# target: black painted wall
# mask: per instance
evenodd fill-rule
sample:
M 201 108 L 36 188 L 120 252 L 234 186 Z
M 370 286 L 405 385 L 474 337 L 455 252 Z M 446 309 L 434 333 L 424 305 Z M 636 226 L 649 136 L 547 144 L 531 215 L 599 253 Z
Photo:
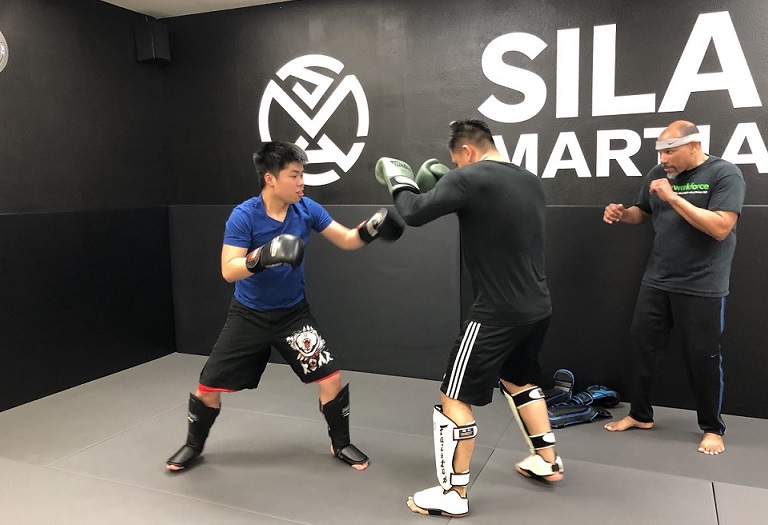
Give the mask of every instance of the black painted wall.
M 680 0 L 671 15 L 666 2 L 568 2 L 475 0 L 471 2 L 304 0 L 251 8 L 168 19 L 174 58 L 166 76 L 169 196 L 172 207 L 172 237 L 193 250 L 190 234 L 202 228 L 209 233 L 206 260 L 211 277 L 186 268 L 182 282 L 199 284 L 183 291 L 183 296 L 219 296 L 217 310 L 183 319 L 176 300 L 178 350 L 204 354 L 220 328 L 230 291 L 217 273 L 221 234 L 229 209 L 257 191 L 250 156 L 263 140 L 274 138 L 305 142 L 309 155 L 307 195 L 332 208 L 348 210 L 351 225 L 372 206 L 392 203 L 371 174 L 380 156 L 400 157 L 416 167 L 429 156 L 448 162 L 445 144 L 450 120 L 477 117 L 487 119 L 509 156 L 542 176 L 548 198 L 548 269 L 555 311 L 542 358 L 547 374 L 562 366 L 573 369 L 581 387 L 604 382 L 624 393 L 629 321 L 653 234 L 649 228 L 602 224 L 602 209 L 609 201 L 631 202 L 656 158 L 652 142 L 659 129 L 680 117 L 700 123 L 710 135 L 710 153 L 729 156 L 742 167 L 748 187 L 747 206 L 738 227 L 739 237 L 724 343 L 727 391 L 724 406 L 729 413 L 768 417 L 768 405 L 752 398 L 768 368 L 762 341 L 768 340 L 761 298 L 768 290 L 763 231 L 768 222 L 768 152 L 764 154 L 768 123 L 763 103 L 768 95 L 767 57 L 768 6 L 756 0 L 737 2 Z M 343 352 L 357 341 L 386 339 L 368 323 L 350 324 L 348 302 L 402 308 L 403 297 L 384 284 L 360 288 L 354 279 L 340 277 L 358 254 L 335 253 L 331 246 L 308 265 L 308 287 L 327 330 L 344 336 Z M 450 331 L 391 325 L 379 329 L 389 338 L 386 348 L 344 355 L 343 368 L 439 378 L 445 361 L 431 352 L 412 351 L 413 342 L 435 336 L 449 350 Z M 445 263 L 438 253 L 415 252 L 411 245 L 397 243 L 385 249 L 371 271 L 386 272 L 392 260 L 408 260 L 412 274 L 398 277 L 410 283 Z M 691 394 L 674 348 L 657 381 L 657 403 L 691 408 Z M 415 289 L 406 293 L 409 307 L 453 322 L 452 303 L 437 301 Z M 537 88 L 544 98 L 540 108 L 523 117 L 482 109 L 491 96 L 512 113 L 533 102 Z M 664 98 L 681 87 L 679 68 L 695 84 L 677 109 Z M 459 273 L 460 318 L 472 297 L 466 276 Z M 332 170 L 339 179 L 319 186 L 310 181 Z M 755 91 L 745 95 L 725 79 L 725 73 Z M 331 276 L 331 285 L 317 288 L 317 275 Z M 640 96 L 639 110 L 629 110 L 633 100 L 630 95 Z M 535 145 L 519 157 L 518 144 Z M 705 78 L 715 79 L 718 88 L 705 88 Z M 352 158 L 351 165 L 342 166 L 341 153 Z M 615 24 L 615 46 L 606 45 Z M 412 240 L 422 239 L 423 232 L 409 231 Z M 356 82 L 365 99 L 348 87 Z M 604 50 L 616 50 L 613 62 Z
M 145 17 L 96 0 L 3 0 L 0 4 L 0 29 L 8 42 L 9 62 L 0 75 L 0 332 L 0 411 L 173 352 L 174 348 L 173 315 L 165 179 L 162 155 L 165 136 L 161 114 L 163 92 L 161 67 L 137 62 L 134 46 L 134 25 Z
M 163 20 L 169 27 L 172 62 L 165 66 L 136 62 L 133 29 L 144 17 L 95 0 L 4 0 L 0 5 L 0 28 L 10 44 L 10 63 L 0 74 L 0 211 L 2 300 L 0 342 L 10 392 L 0 410 L 172 351 L 206 353 L 220 329 L 231 289 L 219 276 L 218 259 L 224 223 L 230 208 L 256 192 L 251 155 L 263 140 L 278 138 L 306 142 L 308 180 L 332 173 L 339 177 L 334 183 L 308 186 L 306 194 L 329 207 L 344 224 L 353 225 L 390 199 L 371 174 L 379 156 L 397 156 L 415 165 L 432 156 L 446 162 L 447 123 L 456 118 L 479 117 L 488 121 L 509 156 L 542 176 L 549 202 L 548 269 L 555 310 L 542 359 L 547 373 L 564 366 L 573 369 L 581 386 L 600 381 L 623 391 L 629 321 L 651 238 L 650 229 L 602 225 L 602 208 L 608 201 L 631 201 L 655 158 L 652 130 L 682 117 L 704 125 L 711 135 L 710 153 L 730 156 L 742 166 L 749 191 L 741 222 L 724 338 L 728 413 L 768 417 L 768 404 L 753 398 L 767 371 L 765 311 L 760 300 L 768 292 L 765 231 L 768 220 L 768 167 L 765 150 L 768 40 L 768 5 L 761 1 L 679 0 L 672 15 L 666 2 L 589 2 L 520 0 L 511 2 L 305 0 Z M 454 224 L 448 220 L 411 231 L 396 245 L 373 245 L 355 254 L 340 252 L 318 237 L 309 245 L 307 281 L 309 297 L 345 368 L 436 379 L 443 372 L 444 357 L 472 294 L 458 258 Z M 657 403 L 690 408 L 690 393 L 673 352 L 658 380 Z M 680 108 L 662 107 L 682 64 L 698 83 Z M 685 51 L 708 30 L 714 32 L 699 59 Z M 54 252 L 54 269 L 45 273 L 42 256 Z M 328 81 L 328 91 L 311 99 L 318 80 Z M 519 109 L 532 105 L 539 94 L 541 105 L 522 117 Z M 639 95 L 641 109 L 630 111 L 634 99 L 617 98 Z M 712 78 L 722 86 L 716 90 L 703 85 Z M 615 46 L 605 44 L 615 25 Z M 303 56 L 309 65 L 303 71 L 295 61 Z M 731 80 L 755 93 L 737 92 Z M 490 112 L 484 104 L 494 98 L 498 107 Z M 68 304 L 77 317 L 60 313 Z
M 0 27 L 9 45 L 9 63 L 0 75 L 0 109 L 3 140 L 0 144 L 0 161 L 3 190 L 0 194 L 0 212 L 5 213 L 35 213 L 57 211 L 156 207 L 166 205 L 166 186 L 163 170 L 164 121 L 160 117 L 163 93 L 161 65 L 137 63 L 133 27 L 145 17 L 96 0 L 4 0 L 0 5 Z
M 173 307 L 170 294 L 167 208 L 136 210 L 82 211 L 29 214 L 12 214 L 0 216 L 0 239 L 14 248 L 0 256 L 0 287 L 3 291 L 0 310 L 3 365 L 0 371 L 3 393 L 0 409 L 6 409 L 154 359 L 173 351 Z

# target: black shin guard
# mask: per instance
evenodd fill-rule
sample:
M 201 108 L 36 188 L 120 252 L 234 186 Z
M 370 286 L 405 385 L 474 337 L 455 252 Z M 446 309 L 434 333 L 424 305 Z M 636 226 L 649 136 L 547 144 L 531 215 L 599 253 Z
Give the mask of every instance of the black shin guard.
M 320 410 L 323 414 L 327 423 L 329 436 L 331 440 L 334 452 L 350 444 L 349 420 L 350 401 L 349 394 L 349 385 L 347 384 L 341 390 L 334 399 L 324 404 L 320 403 Z
M 324 404 L 320 403 L 320 410 L 323 414 L 326 420 L 328 427 L 328 433 L 331 440 L 333 450 L 335 456 L 351 465 L 366 463 L 368 457 L 353 445 L 351 444 L 349 419 L 350 407 L 349 385 L 347 384 L 340 391 L 334 399 Z
M 188 431 L 186 443 L 172 456 L 167 461 L 167 465 L 185 468 L 198 458 L 202 452 L 211 428 L 215 420 L 220 412 L 220 408 L 212 408 L 207 406 L 198 398 L 191 393 L 188 405 Z

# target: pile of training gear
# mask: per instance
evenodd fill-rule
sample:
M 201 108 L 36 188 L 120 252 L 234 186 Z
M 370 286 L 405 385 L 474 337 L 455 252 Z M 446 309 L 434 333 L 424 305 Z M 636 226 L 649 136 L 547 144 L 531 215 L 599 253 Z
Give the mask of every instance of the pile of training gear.
M 555 372 L 553 388 L 544 391 L 550 422 L 552 428 L 561 428 L 575 424 L 588 423 L 596 419 L 601 419 L 613 417 L 607 408 L 613 408 L 619 404 L 620 398 L 618 393 L 603 385 L 592 385 L 579 394 L 573 395 L 575 380 L 572 372 L 565 369 L 560 369 Z

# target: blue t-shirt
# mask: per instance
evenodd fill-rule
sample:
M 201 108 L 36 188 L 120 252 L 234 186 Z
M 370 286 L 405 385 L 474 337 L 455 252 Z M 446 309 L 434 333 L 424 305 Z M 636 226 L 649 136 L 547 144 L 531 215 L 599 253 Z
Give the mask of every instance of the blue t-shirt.
M 301 238 L 304 243 L 308 242 L 312 230 L 320 232 L 330 225 L 333 219 L 321 205 L 305 196 L 300 201 L 289 206 L 283 223 L 270 217 L 266 213 L 261 195 L 248 200 L 237 206 L 230 215 L 225 227 L 224 244 L 244 248 L 249 252 L 267 243 L 280 234 L 290 234 Z M 275 310 L 288 308 L 300 302 L 304 297 L 304 266 L 303 262 L 297 267 L 283 265 L 266 269 L 247 278 L 235 282 L 235 299 L 250 308 L 261 311 Z

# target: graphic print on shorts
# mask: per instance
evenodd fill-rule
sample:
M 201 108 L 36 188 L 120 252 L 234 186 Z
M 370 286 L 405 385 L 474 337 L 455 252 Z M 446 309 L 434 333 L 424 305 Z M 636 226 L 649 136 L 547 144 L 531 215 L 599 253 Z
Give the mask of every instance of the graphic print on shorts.
M 330 354 L 325 348 L 325 341 L 312 326 L 306 325 L 301 330 L 295 332 L 290 336 L 285 339 L 293 349 L 297 351 L 297 359 L 301 365 L 305 375 L 315 372 L 321 366 L 333 360 Z

